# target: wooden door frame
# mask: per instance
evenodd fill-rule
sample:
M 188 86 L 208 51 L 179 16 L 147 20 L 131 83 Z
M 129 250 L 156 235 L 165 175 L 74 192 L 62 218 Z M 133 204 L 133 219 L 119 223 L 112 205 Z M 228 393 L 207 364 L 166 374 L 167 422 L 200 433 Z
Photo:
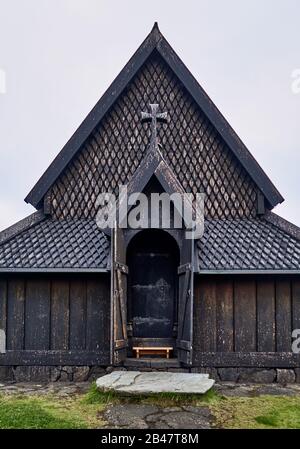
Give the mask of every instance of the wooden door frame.
M 172 240 L 172 244 L 178 255 L 178 263 L 177 267 L 180 263 L 181 251 L 180 247 L 181 237 L 181 230 L 177 230 L 156 228 L 150 228 L 148 229 L 126 230 L 125 234 L 126 246 L 126 264 L 128 267 L 128 249 L 130 244 L 134 238 L 138 236 L 141 232 L 149 230 L 160 231 L 166 233 Z M 163 346 L 174 344 L 174 348 L 176 347 L 176 343 L 178 327 L 178 297 L 179 291 L 177 282 L 174 289 L 174 293 L 175 303 L 173 313 L 173 330 L 172 332 L 173 336 L 169 338 L 163 338 L 159 339 L 151 338 L 140 338 L 144 341 L 148 341 L 149 345 L 157 343 L 158 340 L 161 340 Z M 128 281 L 127 298 L 127 329 L 128 339 L 135 338 L 138 342 L 139 338 L 132 335 L 132 323 L 128 319 L 129 316 L 128 309 L 131 304 L 129 300 L 129 283 Z M 173 275 L 177 274 L 177 268 L 176 269 Z M 130 266 L 129 269 L 129 279 L 130 277 Z

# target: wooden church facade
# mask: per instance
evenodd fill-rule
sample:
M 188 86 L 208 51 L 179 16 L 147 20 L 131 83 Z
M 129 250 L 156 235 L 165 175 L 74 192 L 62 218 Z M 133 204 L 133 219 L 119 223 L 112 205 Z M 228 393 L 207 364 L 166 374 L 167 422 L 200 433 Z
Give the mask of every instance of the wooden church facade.
M 208 370 L 212 375 L 223 380 L 254 379 L 272 381 L 284 375 L 291 381 L 299 377 L 299 356 L 292 353 L 292 330 L 300 328 L 300 229 L 274 214 L 272 210 L 283 198 L 218 110 L 181 61 L 156 26 L 26 198 L 37 209 L 35 213 L 0 234 L 0 329 L 5 332 L 5 353 L 0 354 L 0 373 L 2 377 L 29 378 L 46 377 L 54 379 L 88 377 L 100 367 L 117 366 L 134 367 L 132 347 L 136 345 L 171 345 L 174 349 L 173 360 L 165 364 L 166 369 Z M 118 193 L 119 185 L 127 185 L 130 192 L 204 193 L 204 235 L 192 245 L 181 229 L 116 229 L 109 233 L 96 227 L 97 197 L 102 192 Z M 151 141 L 151 126 L 141 123 L 141 113 L 149 110 L 149 104 L 159 104 L 159 110 L 168 114 L 168 121 L 158 128 L 158 140 Z M 141 361 L 142 367 L 151 369 L 151 361 Z

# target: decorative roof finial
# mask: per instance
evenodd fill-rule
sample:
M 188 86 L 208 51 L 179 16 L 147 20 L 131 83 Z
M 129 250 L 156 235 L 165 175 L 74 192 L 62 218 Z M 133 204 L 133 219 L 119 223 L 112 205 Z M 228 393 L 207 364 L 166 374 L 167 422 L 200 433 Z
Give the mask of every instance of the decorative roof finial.
M 158 22 L 156 21 L 155 20 L 153 27 L 153 31 L 155 29 L 159 30 Z
M 146 112 L 142 112 L 141 115 L 141 119 L 142 123 L 147 122 L 151 122 L 151 144 L 157 145 L 157 123 L 161 122 L 166 124 L 167 120 L 167 116 L 168 116 L 167 112 L 160 113 L 158 112 L 159 106 L 158 104 L 149 104 L 151 111 L 150 113 Z

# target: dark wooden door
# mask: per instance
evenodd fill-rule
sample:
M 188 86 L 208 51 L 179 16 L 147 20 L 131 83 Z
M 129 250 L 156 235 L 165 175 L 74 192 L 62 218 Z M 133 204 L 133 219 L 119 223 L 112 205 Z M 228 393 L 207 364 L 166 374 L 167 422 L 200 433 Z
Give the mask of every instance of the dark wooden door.
M 178 359 L 186 365 L 192 365 L 193 349 L 193 293 L 194 271 L 194 259 L 193 255 L 194 251 L 194 240 L 189 240 L 184 238 L 182 242 L 181 256 L 180 259 L 181 264 L 178 268 L 179 289 L 178 302 L 178 328 L 177 345 Z
M 160 231 L 143 231 L 136 239 L 129 252 L 129 258 L 128 262 L 130 274 L 129 279 L 130 291 L 132 338 L 143 339 L 172 339 L 174 336 L 174 329 L 176 317 L 177 273 L 177 266 L 176 247 L 171 245 L 177 245 L 170 236 Z

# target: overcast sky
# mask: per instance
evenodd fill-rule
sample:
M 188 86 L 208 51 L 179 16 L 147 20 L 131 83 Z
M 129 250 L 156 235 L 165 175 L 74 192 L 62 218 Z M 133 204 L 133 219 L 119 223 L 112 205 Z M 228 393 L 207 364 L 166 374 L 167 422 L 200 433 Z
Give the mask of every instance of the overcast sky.
M 161 31 L 239 135 L 287 201 L 276 208 L 276 212 L 300 226 L 299 192 L 300 140 L 300 92 L 292 89 L 293 75 L 300 77 L 300 0 L 294 0 L 143 0 L 0 0 L 0 230 L 31 213 L 34 209 L 23 201 L 26 195 L 152 28 L 154 21 L 158 21 Z

